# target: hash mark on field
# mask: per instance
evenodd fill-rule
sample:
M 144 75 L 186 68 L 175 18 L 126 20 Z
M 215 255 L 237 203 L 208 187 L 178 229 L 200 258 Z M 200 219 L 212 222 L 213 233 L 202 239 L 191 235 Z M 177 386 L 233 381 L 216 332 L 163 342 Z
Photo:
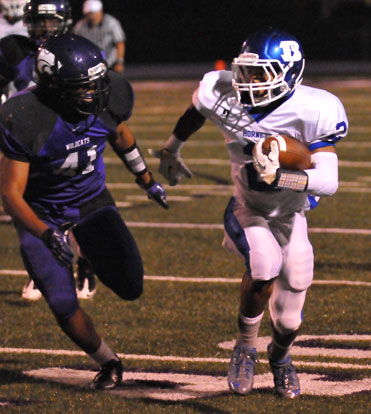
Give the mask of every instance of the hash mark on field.
M 213 397 L 230 393 L 225 376 L 200 375 L 168 372 L 163 373 L 141 372 L 124 372 L 123 383 L 109 393 L 127 398 L 146 398 L 165 401 L 183 401 L 191 399 Z M 344 380 L 329 379 L 327 375 L 300 373 L 298 374 L 300 381 L 302 394 L 334 396 L 348 395 L 359 392 L 371 390 L 371 381 L 368 379 L 344 381 Z M 51 381 L 86 388 L 90 387 L 96 372 L 92 371 L 61 368 L 52 367 L 22 372 L 26 375 L 46 381 Z M 267 389 L 273 393 L 273 379 L 271 373 L 254 376 L 254 390 Z

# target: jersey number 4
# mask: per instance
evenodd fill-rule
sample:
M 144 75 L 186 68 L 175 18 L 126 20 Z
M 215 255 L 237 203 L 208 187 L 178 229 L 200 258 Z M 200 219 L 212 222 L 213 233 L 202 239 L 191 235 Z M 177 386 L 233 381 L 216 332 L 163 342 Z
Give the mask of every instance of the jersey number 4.
M 87 154 L 88 162 L 81 166 L 81 160 L 79 160 L 79 152 L 73 152 L 68 155 L 63 163 L 60 168 L 54 171 L 54 174 L 61 175 L 70 176 L 74 176 L 78 173 L 87 174 L 94 171 L 94 162 L 97 156 L 96 152 L 97 144 L 87 150 Z

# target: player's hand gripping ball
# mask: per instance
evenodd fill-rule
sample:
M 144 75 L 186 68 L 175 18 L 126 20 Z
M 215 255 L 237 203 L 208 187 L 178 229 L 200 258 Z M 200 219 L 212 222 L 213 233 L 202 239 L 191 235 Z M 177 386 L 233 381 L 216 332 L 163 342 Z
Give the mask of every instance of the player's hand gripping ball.
M 278 168 L 295 171 L 309 169 L 312 167 L 311 154 L 308 148 L 301 142 L 295 139 L 282 134 L 268 137 L 264 139 L 260 139 L 255 146 L 253 152 L 254 166 L 258 172 L 262 180 L 269 184 L 273 182 L 276 176 L 276 172 Z

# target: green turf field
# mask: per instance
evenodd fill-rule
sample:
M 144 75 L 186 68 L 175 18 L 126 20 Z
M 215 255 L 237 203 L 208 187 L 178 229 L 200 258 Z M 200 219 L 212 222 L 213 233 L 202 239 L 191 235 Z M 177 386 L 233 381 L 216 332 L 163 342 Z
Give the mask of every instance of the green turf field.
M 294 401 L 284 401 L 274 395 L 272 378 L 267 363 L 266 346 L 270 332 L 267 311 L 262 324 L 255 390 L 247 397 L 237 397 L 227 390 L 226 376 L 231 349 L 236 334 L 239 287 L 238 281 L 244 271 L 243 262 L 221 249 L 223 211 L 232 192 L 227 155 L 222 138 L 210 122 L 186 144 L 182 155 L 195 176 L 173 188 L 167 186 L 170 209 L 166 212 L 148 199 L 110 149 L 106 151 L 107 181 L 124 217 L 136 238 L 143 257 L 146 277 L 144 295 L 132 304 L 122 301 L 100 284 L 94 300 L 82 302 L 82 306 L 92 317 L 98 330 L 115 351 L 122 356 L 126 371 L 124 384 L 114 392 L 96 392 L 87 388 L 98 367 L 62 334 L 43 300 L 28 304 L 21 299 L 21 290 L 26 280 L 14 230 L 10 223 L 0 221 L 0 413 L 75 414 L 79 413 L 176 414 L 248 414 L 295 413 L 299 414 L 368 413 L 370 405 L 371 331 L 370 327 L 371 251 L 371 142 L 371 85 L 341 80 L 318 83 L 313 80 L 306 83 L 334 92 L 344 103 L 350 122 L 349 134 L 337 147 L 340 163 L 340 186 L 336 195 L 328 199 L 322 199 L 318 208 L 308 213 L 310 236 L 315 252 L 315 282 L 308 292 L 301 335 L 292 351 L 302 386 L 302 396 Z M 157 172 L 157 161 L 147 154 L 148 148 L 159 148 L 172 131 L 175 121 L 188 105 L 197 82 L 135 82 L 136 106 L 129 124 L 156 178 L 161 179 Z

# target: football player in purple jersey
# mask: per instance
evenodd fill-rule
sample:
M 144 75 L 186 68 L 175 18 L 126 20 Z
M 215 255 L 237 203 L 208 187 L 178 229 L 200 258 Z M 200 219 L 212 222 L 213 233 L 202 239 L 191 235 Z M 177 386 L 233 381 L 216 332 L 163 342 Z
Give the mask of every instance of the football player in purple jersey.
M 29 35 L 29 37 L 18 35 L 9 35 L 0 40 L 0 88 L 2 91 L 2 102 L 18 91 L 22 90 L 29 86 L 34 84 L 33 73 L 33 69 L 38 45 L 52 36 L 60 34 L 67 33 L 72 27 L 71 7 L 68 0 L 29 0 L 22 5 L 23 24 Z M 90 299 L 96 294 L 96 281 L 93 273 L 89 265 L 82 257 L 77 258 L 77 291 L 79 299 Z M 29 279 L 22 290 L 22 298 L 29 301 L 35 301 L 41 298 L 41 292 L 36 288 L 32 279 Z
M 123 299 L 134 300 L 141 296 L 143 281 L 143 264 L 136 243 L 121 217 L 105 184 L 105 170 L 103 154 L 107 141 L 149 197 L 164 208 L 168 208 L 165 190 L 151 175 L 131 133 L 125 122 L 131 115 L 134 99 L 132 86 L 121 76 L 109 71 L 99 49 L 87 39 L 70 33 L 49 38 L 39 49 L 35 69 L 37 86 L 24 91 L 6 102 L 0 108 L 0 148 L 3 153 L 0 171 L 0 190 L 4 208 L 13 219 L 19 239 L 21 252 L 25 267 L 46 300 L 63 331 L 83 350 L 102 366 L 94 381 L 94 387 L 100 389 L 112 388 L 121 382 L 123 369 L 120 360 L 97 333 L 91 320 L 78 304 L 72 269 L 72 245 L 87 259 L 99 280 Z

